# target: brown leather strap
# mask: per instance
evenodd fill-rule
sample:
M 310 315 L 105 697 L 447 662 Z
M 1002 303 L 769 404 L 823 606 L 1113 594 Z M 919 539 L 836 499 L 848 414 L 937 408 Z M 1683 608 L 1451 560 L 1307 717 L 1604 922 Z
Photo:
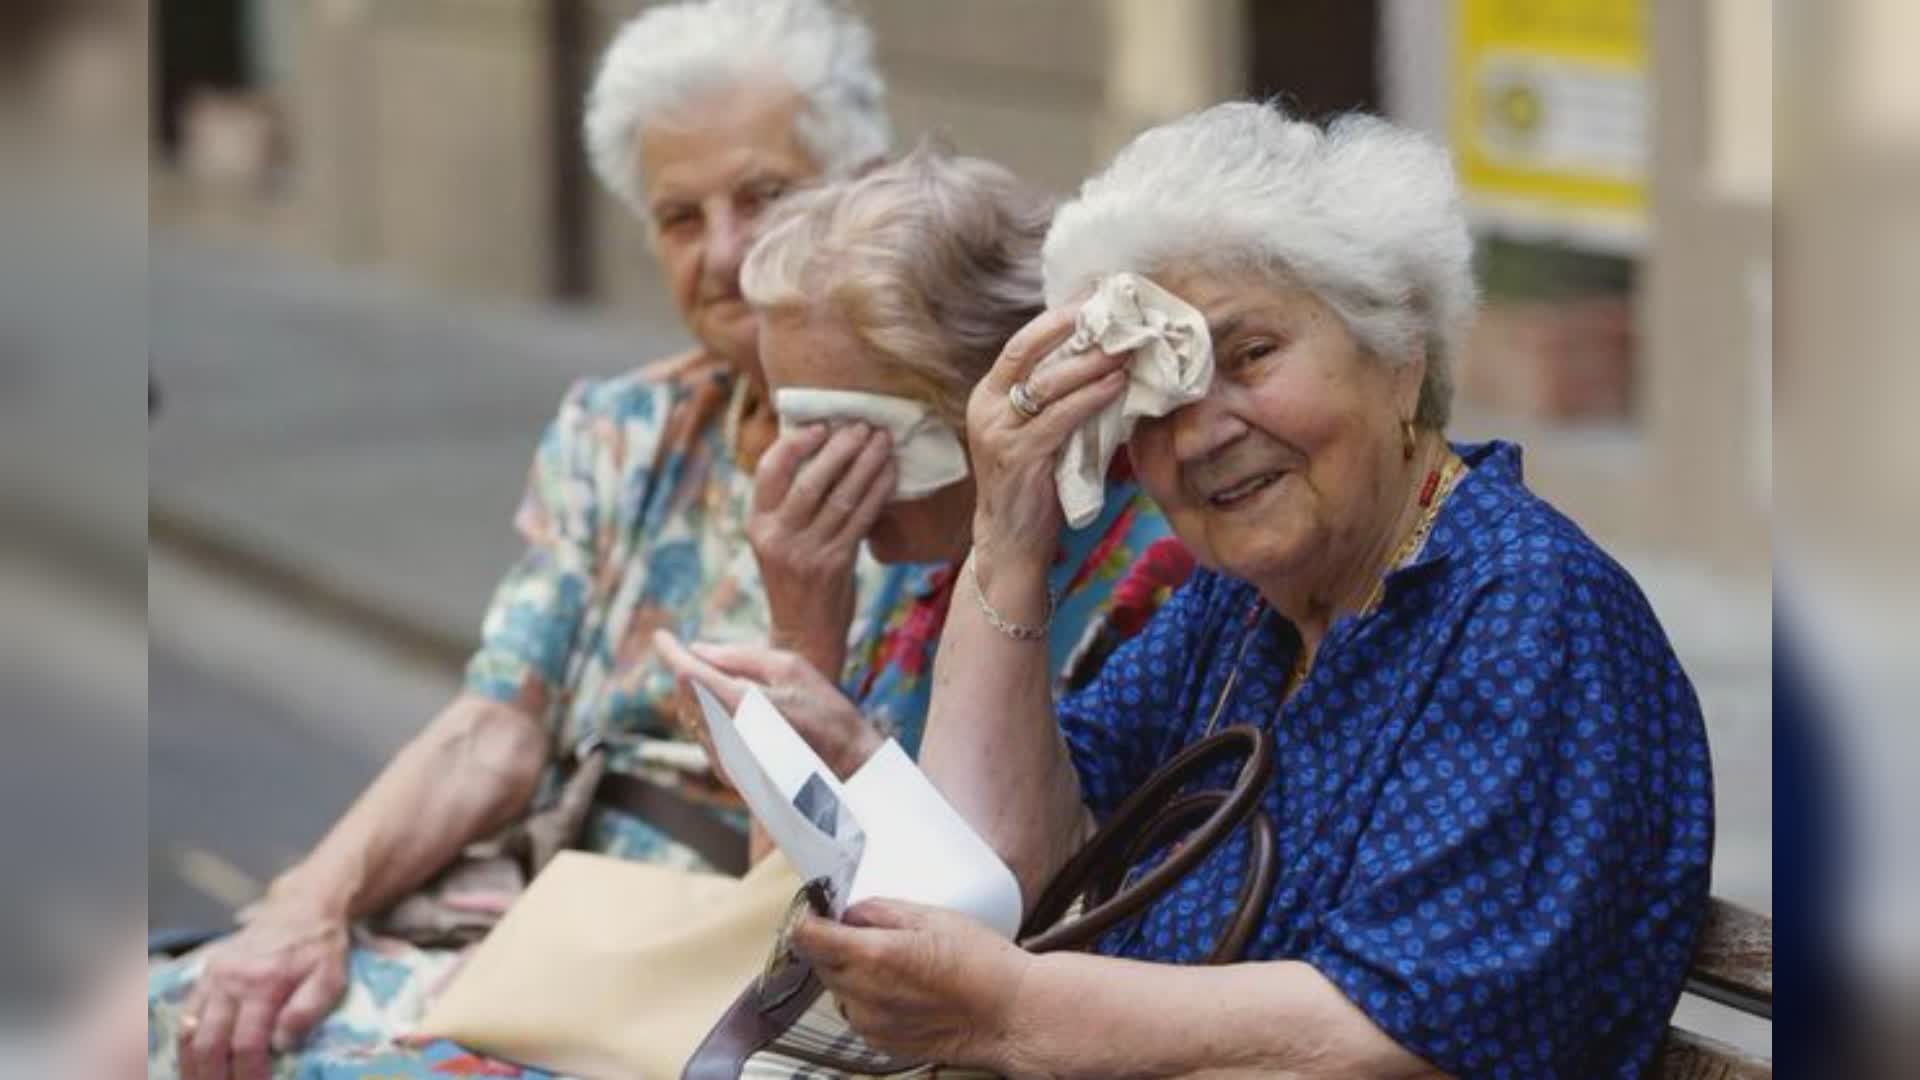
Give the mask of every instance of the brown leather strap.
M 682 1073 L 682 1080 L 739 1080 L 748 1060 L 793 1026 L 824 990 L 808 964 L 792 961 L 765 983 L 755 983 L 740 995 L 692 1055 Z
M 1090 947 L 1098 938 L 1146 908 L 1188 874 L 1232 832 L 1257 812 L 1272 770 L 1272 743 L 1269 734 L 1251 725 L 1235 725 L 1187 747 L 1136 789 L 1079 853 L 1062 868 L 1032 908 L 1021 936 L 1021 945 L 1036 952 Z M 1246 756 L 1230 792 L 1202 795 L 1212 812 L 1168 857 L 1134 883 L 1107 897 L 1115 871 L 1129 865 L 1128 855 L 1147 847 L 1140 842 L 1170 835 L 1171 825 L 1192 817 L 1202 803 L 1179 794 L 1179 789 L 1211 768 L 1242 753 Z M 1075 899 L 1092 891 L 1097 899 L 1077 918 L 1060 921 Z M 1258 836 L 1249 858 L 1259 862 Z M 1265 872 L 1271 877 L 1271 850 Z
M 594 802 L 626 812 L 640 818 L 696 852 L 717 870 L 735 876 L 743 875 L 749 867 L 747 836 L 699 805 L 665 787 L 634 776 L 610 772 L 601 779 Z
M 1232 963 L 1242 958 L 1264 921 L 1266 909 L 1277 876 L 1275 831 L 1266 813 L 1256 810 L 1247 817 L 1250 847 L 1246 854 L 1240 890 L 1228 918 L 1215 937 L 1215 943 L 1205 962 L 1212 964 Z M 1184 794 L 1166 807 L 1136 835 L 1123 860 L 1117 860 L 1088 890 L 1086 903 L 1096 907 L 1118 891 L 1125 871 L 1207 818 L 1227 800 L 1230 793 L 1218 790 Z

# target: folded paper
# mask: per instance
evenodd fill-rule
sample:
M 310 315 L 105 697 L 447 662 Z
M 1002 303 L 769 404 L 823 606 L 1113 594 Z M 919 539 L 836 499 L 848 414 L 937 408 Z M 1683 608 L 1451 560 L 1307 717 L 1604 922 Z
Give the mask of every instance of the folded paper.
M 695 689 L 720 765 L 778 847 L 804 879 L 827 878 L 836 917 L 850 905 L 869 898 L 896 899 L 954 910 L 976 918 L 1010 940 L 1017 933 L 1023 910 L 1019 885 L 1009 868 L 891 739 L 842 785 L 756 688 L 748 690 L 732 717 L 698 684 Z

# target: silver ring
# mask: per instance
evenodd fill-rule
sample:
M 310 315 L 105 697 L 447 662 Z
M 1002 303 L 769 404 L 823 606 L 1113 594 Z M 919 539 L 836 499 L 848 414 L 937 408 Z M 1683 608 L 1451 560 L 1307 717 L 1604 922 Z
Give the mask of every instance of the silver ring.
M 1012 385 L 1008 392 L 1008 399 L 1013 409 L 1026 419 L 1032 419 L 1039 416 L 1042 411 L 1042 405 L 1035 401 L 1025 379 Z

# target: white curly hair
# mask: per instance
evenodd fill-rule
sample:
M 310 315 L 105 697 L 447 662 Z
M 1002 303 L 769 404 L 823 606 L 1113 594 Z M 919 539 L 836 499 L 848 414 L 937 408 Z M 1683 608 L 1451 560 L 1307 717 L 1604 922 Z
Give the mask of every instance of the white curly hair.
M 1338 313 L 1364 348 L 1388 364 L 1404 364 L 1424 351 L 1428 364 L 1414 421 L 1441 430 L 1451 416 L 1452 367 L 1477 304 L 1471 240 L 1448 153 L 1432 139 L 1369 115 L 1347 114 L 1325 127 L 1290 117 L 1274 103 L 1236 102 L 1210 107 L 1141 133 L 1057 212 L 1042 252 L 1047 302 L 1056 306 L 1107 273 L 1126 270 L 1148 274 L 1177 267 L 1260 269 L 1309 288 Z
M 721 87 L 774 77 L 790 83 L 803 102 L 795 132 L 826 178 L 846 175 L 888 153 L 892 131 L 884 109 L 884 84 L 875 66 L 872 33 L 865 23 L 840 0 L 686 0 L 651 7 L 627 22 L 609 44 L 587 98 L 583 127 L 588 156 L 599 179 L 636 212 L 644 212 L 644 196 L 633 142 L 642 126 L 664 111 Z

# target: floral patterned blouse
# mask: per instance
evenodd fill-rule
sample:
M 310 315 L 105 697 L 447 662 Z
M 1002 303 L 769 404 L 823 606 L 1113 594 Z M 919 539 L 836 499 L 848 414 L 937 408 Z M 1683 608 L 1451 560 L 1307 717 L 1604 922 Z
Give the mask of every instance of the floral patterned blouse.
M 1048 585 L 1057 603 L 1047 642 L 1057 694 L 1090 681 L 1112 649 L 1143 626 L 1155 609 L 1184 581 L 1193 565 L 1188 550 L 1169 534 L 1167 523 L 1152 502 L 1122 472 L 1111 478 L 1103 514 L 1080 530 L 1063 530 Z M 929 705 L 931 666 L 950 602 L 959 584 L 959 565 L 889 567 L 872 598 L 865 619 L 856 620 L 853 650 L 843 688 L 865 713 L 916 757 Z

